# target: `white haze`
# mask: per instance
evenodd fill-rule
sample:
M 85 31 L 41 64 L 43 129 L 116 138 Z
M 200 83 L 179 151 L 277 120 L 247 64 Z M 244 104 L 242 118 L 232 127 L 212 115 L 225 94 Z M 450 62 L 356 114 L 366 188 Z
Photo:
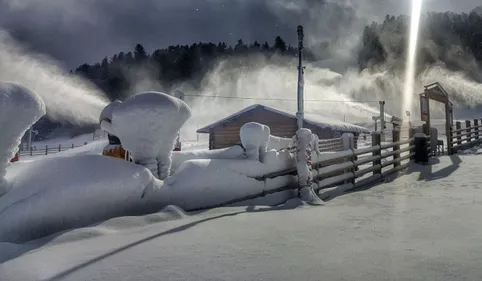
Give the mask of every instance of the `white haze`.
M 96 124 L 101 110 L 107 105 L 107 100 L 102 92 L 93 85 L 81 79 L 63 71 L 55 62 L 44 56 L 30 52 L 23 47 L 10 37 L 7 32 L 0 30 L 0 81 L 5 82 L 11 82 L 20 84 L 39 94 L 45 102 L 47 109 L 47 115 L 52 119 L 57 121 L 70 123 L 76 125 Z
M 253 104 L 261 104 L 283 110 L 294 114 L 296 110 L 296 96 L 297 82 L 296 59 L 289 64 L 279 65 L 260 62 L 258 67 L 247 69 L 232 66 L 229 61 L 222 62 L 213 70 L 206 77 L 201 90 L 195 90 L 186 83 L 177 87 L 186 94 L 186 101 L 192 108 L 192 117 L 182 129 L 182 138 L 186 140 L 196 138 L 194 132 L 198 129 Z M 328 118 L 342 120 L 352 123 L 366 124 L 372 122 L 371 117 L 379 114 L 378 100 L 386 100 L 386 114 L 407 118 L 400 115 L 403 104 L 404 72 L 396 73 L 389 71 L 372 72 L 367 70 L 360 72 L 356 69 L 349 69 L 342 74 L 321 68 L 315 67 L 310 64 L 306 66 L 305 77 L 305 112 L 315 113 Z M 434 66 L 421 73 L 415 80 L 415 88 L 412 101 L 412 120 L 419 120 L 420 109 L 418 94 L 423 93 L 423 86 L 435 82 L 441 83 L 451 96 L 452 102 L 461 109 L 482 104 L 482 85 L 471 80 L 461 73 L 452 72 L 440 66 Z M 431 108 L 432 118 L 443 118 L 443 106 L 433 101 Z M 473 116 L 478 118 L 482 116 Z

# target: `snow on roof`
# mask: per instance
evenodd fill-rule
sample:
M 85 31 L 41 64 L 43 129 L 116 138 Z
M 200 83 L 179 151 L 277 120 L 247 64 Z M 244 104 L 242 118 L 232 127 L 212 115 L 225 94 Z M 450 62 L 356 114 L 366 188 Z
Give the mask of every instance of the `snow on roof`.
M 305 114 L 305 122 L 321 128 L 331 128 L 332 130 L 336 130 L 348 132 L 361 133 L 368 133 L 370 132 L 367 128 L 349 123 L 328 118 L 327 117 L 315 114 Z M 296 118 L 296 115 L 285 112 L 274 108 L 259 104 L 254 104 L 240 111 L 220 120 L 202 128 L 197 130 L 197 133 L 209 133 L 210 130 L 224 123 L 228 122 L 232 119 L 237 117 L 245 113 L 259 108 L 292 118 Z

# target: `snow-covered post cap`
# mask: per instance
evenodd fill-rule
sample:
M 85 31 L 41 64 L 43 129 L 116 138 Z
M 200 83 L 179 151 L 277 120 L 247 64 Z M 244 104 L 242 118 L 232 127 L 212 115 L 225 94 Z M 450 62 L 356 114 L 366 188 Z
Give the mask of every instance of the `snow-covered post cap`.
M 20 85 L 11 83 L 0 83 L 0 197 L 8 191 L 7 183 L 4 177 L 6 173 L 6 166 L 14 156 L 18 150 L 22 138 L 26 131 L 46 113 L 46 108 L 44 102 L 38 95 L 26 88 Z
M 191 117 L 191 111 L 188 105 L 181 100 L 161 92 L 150 91 L 137 94 L 116 105 L 112 112 L 112 126 L 116 135 L 120 140 L 124 148 L 130 152 L 133 159 L 136 163 L 147 166 L 155 175 L 162 179 L 168 176 L 171 164 L 171 154 L 178 132 L 182 126 Z
M 262 154 L 266 152 L 269 143 L 270 135 L 270 129 L 268 126 L 255 122 L 249 122 L 240 127 L 240 139 L 243 146 L 246 152 L 246 155 L 249 160 L 259 161 Z
M 99 117 L 99 122 L 102 130 L 107 131 L 109 134 L 116 135 L 113 129 L 112 122 L 112 118 L 113 112 L 117 106 L 122 103 L 118 100 L 115 101 L 109 104 L 104 108 Z

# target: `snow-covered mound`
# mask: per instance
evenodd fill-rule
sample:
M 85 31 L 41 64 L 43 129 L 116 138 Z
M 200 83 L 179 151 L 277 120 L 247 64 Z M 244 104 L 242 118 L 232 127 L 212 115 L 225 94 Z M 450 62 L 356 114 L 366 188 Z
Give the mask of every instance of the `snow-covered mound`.
M 242 198 L 254 197 L 268 191 L 291 185 L 296 183 L 296 177 L 286 176 L 264 181 L 259 178 L 265 174 L 286 169 L 294 166 L 294 157 L 288 152 L 267 151 L 263 156 L 264 162 L 243 159 L 243 148 L 235 147 L 219 151 L 191 152 L 188 157 L 219 157 L 234 158 L 240 155 L 241 159 L 200 159 L 184 161 L 172 176 L 163 182 L 155 178 L 149 170 L 139 165 L 111 157 L 89 154 L 98 154 L 100 146 L 93 143 L 86 146 L 57 154 L 51 158 L 26 162 L 17 162 L 7 168 L 7 180 L 13 183 L 12 190 L 0 199 L 0 242 L 22 242 L 72 228 L 87 226 L 116 217 L 137 215 L 155 212 L 169 205 L 176 205 L 185 210 L 203 209 L 226 204 Z M 271 195 L 261 200 L 256 200 L 257 204 L 277 205 L 296 195 L 292 190 Z
M 6 167 L 17 151 L 21 141 L 21 138 L 31 125 L 38 121 L 46 112 L 45 105 L 41 98 L 36 94 L 24 87 L 16 84 L 6 83 L 0 83 L 0 197 L 8 192 L 9 187 L 7 182 L 4 177 L 6 172 Z
M 250 122 L 243 125 L 240 129 L 240 140 L 246 151 L 247 158 L 251 160 L 260 160 L 260 156 L 267 151 L 268 143 L 270 139 L 270 129 L 268 126 L 255 122 Z
M 169 196 L 169 203 L 180 207 L 186 210 L 202 209 L 228 203 L 234 200 L 250 197 L 254 197 L 261 195 L 265 191 L 275 190 L 281 187 L 293 185 L 296 183 L 296 177 L 290 176 L 285 176 L 264 180 L 259 179 L 266 174 L 294 167 L 294 158 L 289 152 L 281 152 L 271 151 L 263 155 L 265 163 L 254 160 L 210 159 L 189 160 L 181 165 L 175 174 L 166 179 L 161 193 L 150 195 L 155 197 L 161 194 L 165 197 Z M 293 192 L 284 192 L 275 199 L 268 200 L 270 204 L 279 204 L 294 196 Z
M 43 236 L 66 229 L 87 225 L 114 217 L 139 214 L 147 211 L 148 205 L 140 199 L 142 191 L 146 186 L 158 184 L 150 172 L 145 168 L 126 161 L 113 158 L 95 155 L 87 155 L 72 157 L 61 157 L 35 161 L 28 163 L 20 163 L 23 168 L 12 173 L 7 173 L 7 179 L 13 183 L 12 190 L 0 199 L 0 241 L 24 241 Z M 17 167 L 17 162 L 12 167 Z
M 185 162 L 189 160 L 202 159 L 240 159 L 245 158 L 244 150 L 241 146 L 238 145 L 230 147 L 221 149 L 211 150 L 204 150 L 182 151 L 172 151 L 172 159 L 171 174 L 174 174 L 181 165 Z
M 119 137 L 125 149 L 130 152 L 132 157 L 136 163 L 144 165 L 150 169 L 157 178 L 164 179 L 168 176 L 171 164 L 171 154 L 177 134 L 181 127 L 191 115 L 191 111 L 187 104 L 181 100 L 163 93 L 157 92 L 144 92 L 133 96 L 115 106 L 112 112 L 112 125 L 115 135 Z

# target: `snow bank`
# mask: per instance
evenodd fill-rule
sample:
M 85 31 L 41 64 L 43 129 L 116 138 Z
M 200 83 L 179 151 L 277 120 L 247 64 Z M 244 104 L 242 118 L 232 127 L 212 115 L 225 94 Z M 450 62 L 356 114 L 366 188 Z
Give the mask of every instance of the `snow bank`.
M 285 151 L 279 153 L 273 150 L 264 153 L 265 163 L 243 159 L 201 159 L 184 161 L 174 174 L 163 182 L 154 178 L 149 170 L 133 163 L 114 158 L 97 155 L 81 155 L 92 153 L 98 149 L 93 146 L 91 150 L 79 151 L 71 150 L 72 156 L 57 156 L 29 162 L 19 162 L 7 168 L 7 180 L 13 183 L 12 190 L 0 199 L 0 242 L 21 242 L 41 237 L 71 228 L 83 227 L 115 217 L 137 215 L 155 212 L 169 205 L 175 205 L 187 210 L 206 208 L 228 203 L 233 200 L 256 195 L 296 183 L 296 177 L 286 176 L 264 180 L 260 179 L 266 174 L 294 167 L 295 160 L 293 155 Z M 290 190 L 254 200 L 259 204 L 275 205 L 283 203 L 297 194 Z M 192 152 L 189 156 L 232 157 L 239 156 L 244 151 L 240 148 L 233 147 L 220 151 Z M 148 190 L 143 199 L 142 195 L 144 190 Z M 249 200 L 243 204 L 249 204 Z
M 221 149 L 211 150 L 204 150 L 182 151 L 173 151 L 171 157 L 172 157 L 171 174 L 174 174 L 179 167 L 185 162 L 189 160 L 200 159 L 240 159 L 245 158 L 244 150 L 241 146 L 238 145 L 230 147 Z
M 191 115 L 191 111 L 187 104 L 181 100 L 163 93 L 157 92 L 144 92 L 131 97 L 115 106 L 112 112 L 112 124 L 115 135 L 119 137 L 125 149 L 129 151 L 135 162 L 149 168 L 155 176 L 164 179 L 168 176 L 171 165 L 171 154 L 178 131 Z
M 268 149 L 272 149 L 279 150 L 286 148 L 288 148 L 292 146 L 292 139 L 290 138 L 283 138 L 270 135 L 270 137 L 268 145 Z
M 192 210 L 201 208 L 212 207 L 220 204 L 224 204 L 233 200 L 261 194 L 262 192 L 276 189 L 285 186 L 291 185 L 296 183 L 295 177 L 290 176 L 280 177 L 270 180 L 265 180 L 257 179 L 269 173 L 279 171 L 288 168 L 293 167 L 294 159 L 289 157 L 289 154 L 278 154 L 274 151 L 266 154 L 268 160 L 276 165 L 270 165 L 254 160 L 210 159 L 200 159 L 187 161 L 180 166 L 176 173 L 164 181 L 164 185 L 160 190 L 148 191 L 155 193 L 148 196 L 152 198 L 161 197 L 169 197 L 170 204 L 176 205 L 186 210 Z M 285 197 L 278 198 L 279 202 L 271 202 L 276 204 L 280 204 L 294 195 L 285 193 Z M 274 161 L 276 158 L 288 160 L 281 164 L 280 162 Z
M 17 242 L 26 241 L 70 228 L 84 226 L 118 216 L 134 215 L 154 210 L 156 206 L 149 205 L 141 199 L 142 190 L 147 186 L 159 184 L 147 169 L 129 162 L 109 157 L 94 155 L 54 158 L 24 163 L 21 172 L 7 173 L 7 179 L 13 183 L 12 190 L 0 199 L 0 241 Z M 159 197 L 157 203 L 159 207 L 169 205 Z
M 29 127 L 39 120 L 46 112 L 44 103 L 40 97 L 26 88 L 17 84 L 5 83 L 0 83 L 0 197 L 9 191 L 9 185 L 4 177 L 6 173 L 6 167 L 17 151 L 22 137 Z

